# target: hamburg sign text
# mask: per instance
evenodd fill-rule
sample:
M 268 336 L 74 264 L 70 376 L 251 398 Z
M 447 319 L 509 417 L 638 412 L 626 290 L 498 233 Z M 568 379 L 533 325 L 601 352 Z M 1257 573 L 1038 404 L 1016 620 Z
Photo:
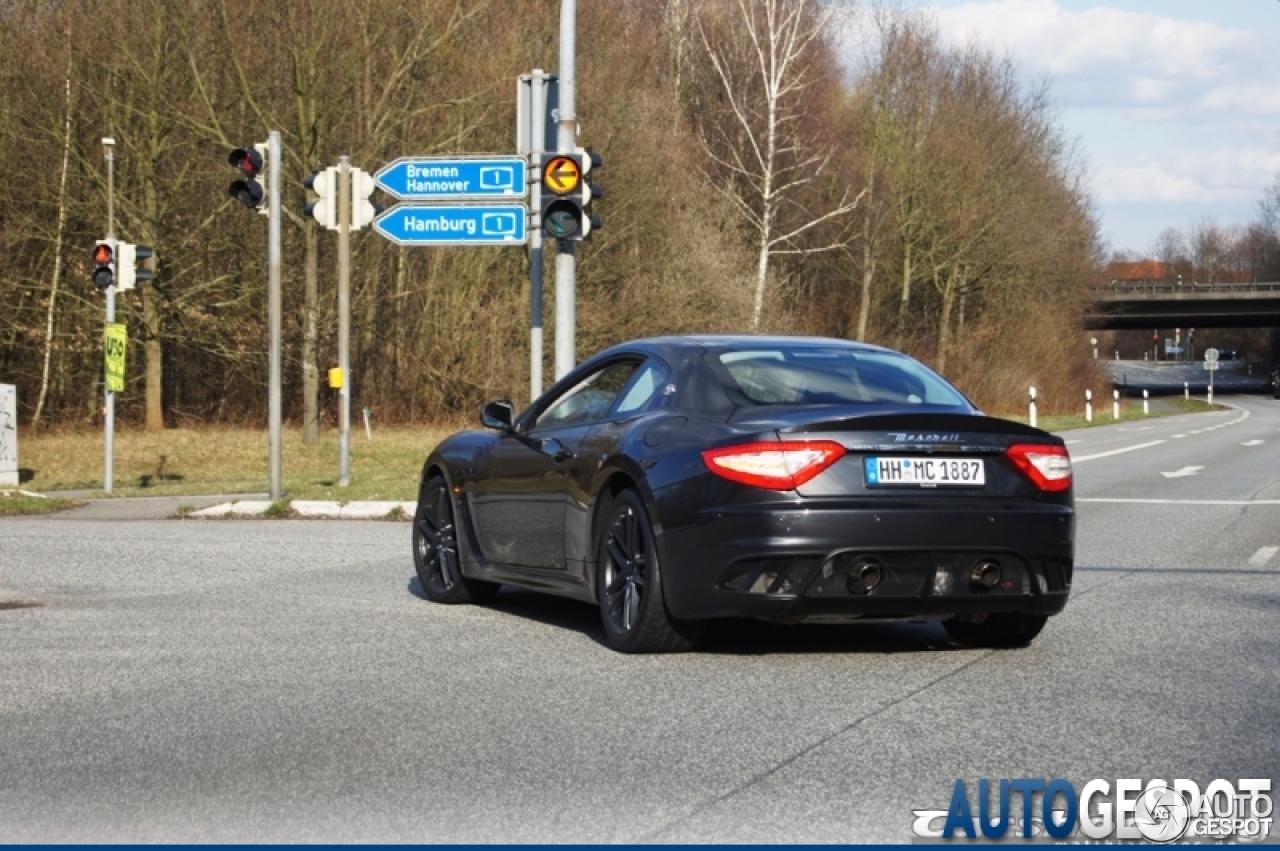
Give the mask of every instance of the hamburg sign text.
M 374 221 L 374 228 L 386 238 L 398 244 L 435 246 L 450 245 L 508 245 L 525 244 L 527 237 L 527 209 L 521 204 L 493 204 L 458 206 L 395 206 Z

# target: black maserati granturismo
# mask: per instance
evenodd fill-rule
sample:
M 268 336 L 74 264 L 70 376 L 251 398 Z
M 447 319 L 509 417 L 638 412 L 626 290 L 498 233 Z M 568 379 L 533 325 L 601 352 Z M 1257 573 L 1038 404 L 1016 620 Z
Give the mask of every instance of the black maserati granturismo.
M 782 622 L 940 621 L 954 640 L 974 647 L 1025 646 L 1066 603 L 1073 575 L 1074 527 L 1071 463 L 1062 439 L 1029 426 L 983 415 L 961 392 L 916 360 L 883 347 L 831 339 L 752 336 L 687 336 L 637 340 L 608 349 L 578 366 L 518 416 L 509 401 L 490 402 L 480 414 L 487 431 L 459 432 L 438 445 L 424 464 L 412 536 L 415 567 L 426 598 L 439 603 L 485 603 L 505 583 L 598 604 L 609 644 L 626 653 L 692 649 L 708 619 L 749 617 Z

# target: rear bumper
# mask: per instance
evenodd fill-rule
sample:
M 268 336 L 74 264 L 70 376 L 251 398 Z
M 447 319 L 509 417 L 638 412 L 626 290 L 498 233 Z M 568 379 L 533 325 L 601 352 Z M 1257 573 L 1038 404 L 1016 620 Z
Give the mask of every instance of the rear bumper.
M 1063 610 L 1070 592 L 1074 552 L 1074 512 L 1070 504 L 999 502 L 961 507 L 951 503 L 893 506 L 852 501 L 808 500 L 702 510 L 685 524 L 664 526 L 659 538 L 665 596 L 670 613 L 679 618 L 751 617 L 785 621 L 818 618 L 915 619 L 1016 612 L 1052 615 Z M 977 565 L 996 563 L 1000 580 L 986 588 L 972 578 Z M 872 565 L 880 580 L 870 589 L 859 577 L 866 565 Z

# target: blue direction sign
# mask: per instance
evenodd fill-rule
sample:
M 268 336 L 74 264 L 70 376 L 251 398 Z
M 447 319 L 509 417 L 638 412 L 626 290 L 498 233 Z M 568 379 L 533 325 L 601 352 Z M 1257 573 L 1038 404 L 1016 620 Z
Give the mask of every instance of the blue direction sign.
M 377 186 L 400 200 L 427 201 L 456 201 L 521 198 L 527 193 L 526 162 L 522 157 L 482 157 L 400 158 L 386 165 L 374 175 Z
M 405 245 L 439 246 L 454 245 L 510 245 L 525 244 L 527 237 L 527 210 L 523 204 L 494 204 L 490 205 L 409 206 L 401 205 L 391 208 L 376 219 L 373 225 L 374 229 L 392 242 Z

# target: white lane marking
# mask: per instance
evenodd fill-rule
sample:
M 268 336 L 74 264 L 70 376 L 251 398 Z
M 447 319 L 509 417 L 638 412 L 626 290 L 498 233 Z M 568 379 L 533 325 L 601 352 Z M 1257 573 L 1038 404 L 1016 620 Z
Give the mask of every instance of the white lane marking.
M 1260 547 L 1255 554 L 1249 560 L 1249 564 L 1253 566 L 1264 566 L 1280 551 L 1280 547 Z
M 1092 455 L 1076 457 L 1071 458 L 1073 463 L 1079 463 L 1100 458 L 1108 457 L 1120 454 L 1152 447 L 1168 441 L 1162 439 L 1150 442 L 1108 451 Z
M 1241 445 L 1248 447 L 1252 447 L 1262 445 L 1266 441 L 1259 439 L 1249 441 L 1245 442 Z
M 1169 472 L 1162 472 L 1161 475 L 1169 479 L 1185 477 L 1196 475 L 1200 471 L 1205 468 L 1202 466 L 1186 466 L 1177 471 Z
M 1075 502 L 1092 503 L 1132 504 L 1175 505 L 1204 506 L 1280 506 L 1280 500 L 1188 500 L 1133 498 L 1078 498 Z
M 1064 440 L 1065 445 L 1074 445 L 1083 442 L 1079 439 L 1074 439 L 1070 440 Z
M 1172 439 L 1181 439 L 1186 437 L 1188 435 L 1182 434 L 1174 434 L 1176 435 L 1172 435 Z
M 1117 429 L 1117 431 L 1126 432 L 1133 431 L 1137 431 L 1150 430 L 1154 428 L 1153 426 L 1142 426 L 1138 427 L 1124 427 Z

